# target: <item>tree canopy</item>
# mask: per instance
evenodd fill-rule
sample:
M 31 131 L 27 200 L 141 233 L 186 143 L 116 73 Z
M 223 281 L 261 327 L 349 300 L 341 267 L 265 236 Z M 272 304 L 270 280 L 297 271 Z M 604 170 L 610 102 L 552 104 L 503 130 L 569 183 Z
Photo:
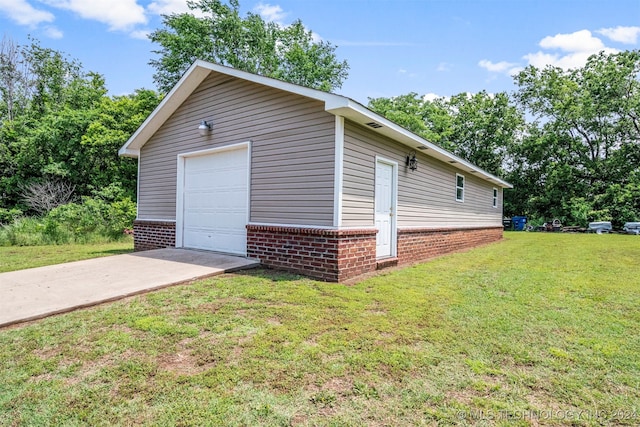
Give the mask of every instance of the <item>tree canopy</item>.
M 516 187 L 505 192 L 505 215 L 524 214 L 541 221 L 556 217 L 567 223 L 583 225 L 593 220 L 609 220 L 619 227 L 623 222 L 640 220 L 640 51 L 627 51 L 614 54 L 601 53 L 590 57 L 585 66 L 570 71 L 551 66 L 541 69 L 530 66 L 514 77 L 517 89 L 511 97 L 505 93 L 490 95 L 484 91 L 471 95 L 465 93 L 429 101 L 415 93 L 389 98 L 370 99 L 370 108 L 412 131 L 493 173 L 505 178 Z
M 76 198 L 116 183 L 130 196 L 135 196 L 137 163 L 131 159 L 118 157 L 118 150 L 160 101 L 159 95 L 149 90 L 139 90 L 128 96 L 108 96 L 103 77 L 97 73 L 84 71 L 80 63 L 55 50 L 43 47 L 36 41 L 21 48 L 6 38 L 0 50 L 0 81 L 2 85 L 0 92 L 0 208 L 10 208 L 22 205 L 24 189 L 32 183 L 57 182 L 74 189 Z
M 523 115 L 510 101 L 506 93 L 491 95 L 484 91 L 475 94 L 461 93 L 448 99 L 442 98 L 429 101 L 415 93 L 389 98 L 369 99 L 369 107 L 375 111 L 411 131 L 496 175 L 503 175 L 503 166 L 506 160 L 507 149 L 521 131 L 524 124 Z
M 566 71 L 552 66 L 541 70 L 530 66 L 514 77 L 519 89 L 515 93 L 516 100 L 534 119 L 526 136 L 512 145 L 513 169 L 509 175 L 517 186 L 517 191 L 508 198 L 515 209 L 540 215 L 564 217 L 574 222 L 584 223 L 595 220 L 609 220 L 619 225 L 627 221 L 638 221 L 640 217 L 640 51 L 629 51 L 613 54 L 602 53 L 590 57 L 584 67 Z
M 305 28 L 300 19 L 286 27 L 273 22 L 266 22 L 259 14 L 249 13 L 244 18 L 240 14 L 238 0 L 229 0 L 228 5 L 220 0 L 200 0 L 188 2 L 190 9 L 201 12 L 198 17 L 191 13 L 170 14 L 163 17 L 163 26 L 149 35 L 151 41 L 159 45 L 160 49 L 153 52 L 160 56 L 149 63 L 155 68 L 154 80 L 160 91 L 166 92 L 170 90 L 194 61 L 200 59 L 313 88 L 328 91 L 341 87 L 349 68 L 347 62 L 338 60 L 335 53 L 336 47 L 327 41 L 315 40 L 313 33 Z
M 640 50 L 591 56 L 584 66 L 573 70 L 528 67 L 514 77 L 517 88 L 512 94 L 465 93 L 429 101 L 416 93 L 369 100 L 370 108 L 411 131 L 443 147 L 514 184 L 515 189 L 505 191 L 505 215 L 523 214 L 542 221 L 557 217 L 565 224 L 585 225 L 588 221 L 609 220 L 618 226 L 627 221 L 640 221 Z M 20 47 L 5 37 L 0 44 L 0 209 L 25 208 L 25 188 L 60 188 L 67 194 L 73 189 L 74 197 L 89 195 L 107 187 L 134 196 L 137 164 L 131 159 L 118 157 L 117 151 L 162 99 L 157 92 L 141 89 L 127 96 L 109 96 L 102 75 L 84 70 L 81 64 L 60 52 L 41 46 L 37 40 Z M 347 64 L 337 61 L 331 44 L 314 41 L 312 34 L 298 21 L 286 28 L 264 20 L 253 13 L 241 18 L 238 1 L 202 0 L 190 4 L 206 13 L 201 19 L 187 13 L 165 16 L 165 27 L 153 33 L 152 38 L 164 48 L 157 63 L 156 81 L 166 91 L 196 57 L 309 86 L 328 90 L 339 86 L 346 75 Z

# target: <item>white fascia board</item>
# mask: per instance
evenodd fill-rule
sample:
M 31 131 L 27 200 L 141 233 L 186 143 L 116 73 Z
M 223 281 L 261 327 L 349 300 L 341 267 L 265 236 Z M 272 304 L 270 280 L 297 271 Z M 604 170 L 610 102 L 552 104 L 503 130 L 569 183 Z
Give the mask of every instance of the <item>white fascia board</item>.
M 132 149 L 123 147 L 118 151 L 119 156 L 126 157 L 138 158 L 140 153 L 140 149 Z
M 119 151 L 120 156 L 138 157 L 140 149 L 191 94 L 209 74 L 210 70 L 204 68 L 198 65 L 197 60 L 182 77 L 178 82 L 123 146 Z
M 151 137 L 212 71 L 275 88 L 316 100 L 324 102 L 326 111 L 337 116 L 341 116 L 360 124 L 365 124 L 371 120 L 383 126 L 373 130 L 413 149 L 428 149 L 425 154 L 450 164 L 457 169 L 474 174 L 503 188 L 513 188 L 512 185 L 405 129 L 368 109 L 361 104 L 346 97 L 247 72 L 197 59 L 168 94 L 119 151 L 120 156 L 138 157 L 141 148 Z
M 372 111 L 360 104 L 348 98 L 336 96 L 336 98 L 342 98 L 329 101 L 325 104 L 327 112 L 347 118 L 355 122 L 363 125 L 369 122 L 375 122 L 383 126 L 372 130 L 386 136 L 407 146 L 415 150 L 420 150 L 427 155 L 449 164 L 453 167 L 465 172 L 471 173 L 503 188 L 514 188 L 511 184 L 483 170 L 477 166 L 422 138 Z
M 289 92 L 320 101 L 329 102 L 335 98 L 342 98 L 344 97 L 315 89 L 309 88 L 295 84 L 256 74 L 251 73 L 233 68 L 200 60 L 197 60 L 192 67 L 196 66 L 244 80 L 267 86 Z
M 139 155 L 140 148 L 147 142 L 160 127 L 191 94 L 211 72 L 215 72 L 275 88 L 327 103 L 343 97 L 329 93 L 270 78 L 201 60 L 196 60 L 162 101 L 123 146 L 119 151 L 119 156 L 126 156 L 135 157 Z

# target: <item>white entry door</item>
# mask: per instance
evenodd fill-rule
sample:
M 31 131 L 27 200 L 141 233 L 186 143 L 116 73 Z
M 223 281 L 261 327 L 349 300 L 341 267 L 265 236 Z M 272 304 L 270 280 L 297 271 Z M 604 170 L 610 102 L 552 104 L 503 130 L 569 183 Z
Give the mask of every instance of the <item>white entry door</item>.
M 183 247 L 246 255 L 246 229 L 248 210 L 248 150 L 246 146 L 239 149 L 228 150 L 197 156 L 184 158 L 183 209 Z
M 395 172 L 394 165 L 385 161 L 377 160 L 376 163 L 375 186 L 375 225 L 378 230 L 376 242 L 376 256 L 379 258 L 395 256 Z

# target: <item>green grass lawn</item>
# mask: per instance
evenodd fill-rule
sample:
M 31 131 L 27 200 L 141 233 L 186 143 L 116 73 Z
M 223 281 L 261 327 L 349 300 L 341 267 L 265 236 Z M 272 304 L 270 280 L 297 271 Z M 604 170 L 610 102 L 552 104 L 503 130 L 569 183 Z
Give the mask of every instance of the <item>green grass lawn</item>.
M 28 268 L 57 264 L 67 262 L 131 252 L 133 251 L 133 239 L 129 237 L 120 241 L 111 243 L 85 244 L 54 245 L 42 246 L 0 246 L 0 273 Z
M 0 425 L 392 425 L 637 425 L 640 421 L 640 240 L 637 236 L 508 233 L 502 242 L 374 277 L 353 286 L 324 283 L 293 275 L 259 269 L 196 282 L 0 331 Z

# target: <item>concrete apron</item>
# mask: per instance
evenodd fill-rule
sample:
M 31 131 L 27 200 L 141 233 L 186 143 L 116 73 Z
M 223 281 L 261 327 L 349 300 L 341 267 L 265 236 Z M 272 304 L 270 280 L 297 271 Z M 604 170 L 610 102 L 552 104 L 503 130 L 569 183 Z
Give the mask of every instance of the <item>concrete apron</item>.
M 232 256 L 204 251 L 168 248 L 106 257 L 17 271 L 0 274 L 0 327 L 36 319 L 95 305 L 162 288 L 224 273 L 259 266 L 259 261 L 236 256 Z

